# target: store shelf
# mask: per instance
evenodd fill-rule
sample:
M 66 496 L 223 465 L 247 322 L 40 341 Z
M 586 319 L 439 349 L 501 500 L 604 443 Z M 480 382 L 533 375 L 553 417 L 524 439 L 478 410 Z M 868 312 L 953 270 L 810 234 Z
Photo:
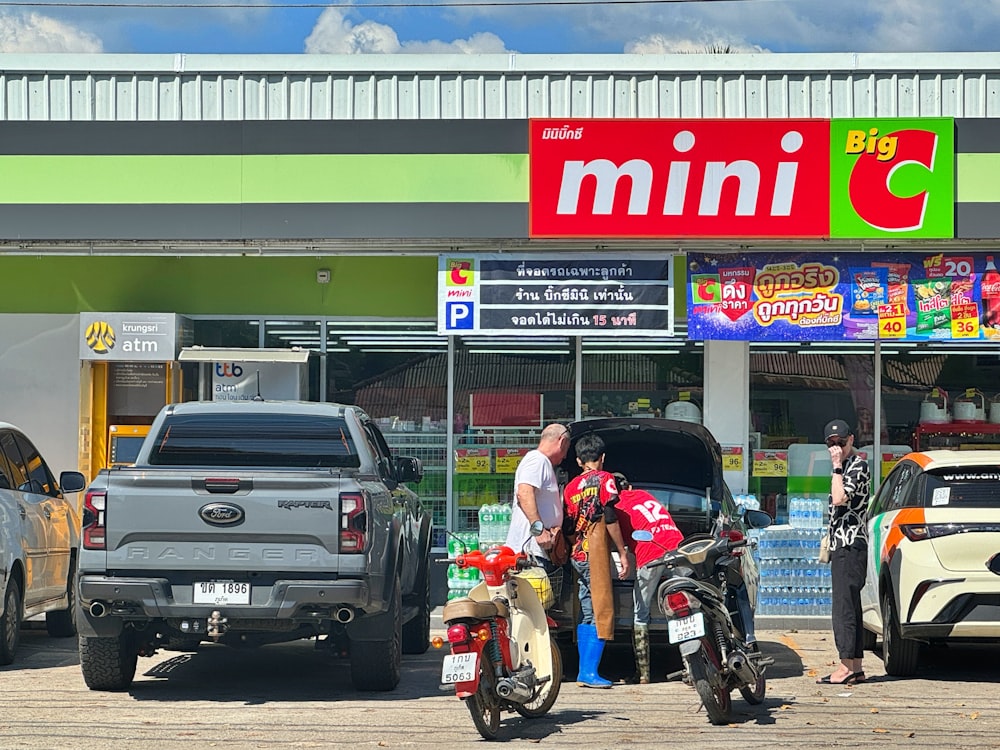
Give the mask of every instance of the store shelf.
M 1000 449 L 1000 424 L 985 422 L 953 422 L 946 423 L 919 423 L 914 433 L 913 445 L 915 450 L 950 449 L 978 449 L 991 448 Z

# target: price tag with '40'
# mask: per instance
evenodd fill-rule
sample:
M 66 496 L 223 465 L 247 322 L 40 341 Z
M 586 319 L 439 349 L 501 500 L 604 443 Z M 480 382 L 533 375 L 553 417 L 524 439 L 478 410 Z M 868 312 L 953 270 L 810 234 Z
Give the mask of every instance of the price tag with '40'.
M 879 338 L 902 338 L 906 336 L 906 327 L 905 306 L 902 304 L 893 304 L 879 305 L 877 309 L 879 324 L 878 322 Z

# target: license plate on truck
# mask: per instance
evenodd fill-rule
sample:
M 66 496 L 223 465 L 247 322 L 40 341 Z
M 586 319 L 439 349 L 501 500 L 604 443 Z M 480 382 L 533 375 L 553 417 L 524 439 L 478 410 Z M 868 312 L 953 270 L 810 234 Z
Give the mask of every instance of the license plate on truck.
M 250 605 L 251 584 L 246 582 L 224 581 L 194 582 L 193 599 L 193 604 L 226 605 Z
M 450 684 L 473 681 L 477 673 L 478 665 L 478 652 L 467 652 L 466 653 L 450 654 L 444 656 L 441 680 L 442 684 Z
M 671 644 L 676 644 L 705 636 L 704 618 L 703 613 L 697 612 L 687 617 L 674 620 L 668 620 L 668 639 Z

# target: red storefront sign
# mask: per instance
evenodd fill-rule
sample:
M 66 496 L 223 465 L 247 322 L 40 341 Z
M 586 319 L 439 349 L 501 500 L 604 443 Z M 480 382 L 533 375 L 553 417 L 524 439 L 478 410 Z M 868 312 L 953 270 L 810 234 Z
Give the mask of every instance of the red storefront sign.
M 530 125 L 530 237 L 824 237 L 830 234 L 830 121 L 823 120 L 533 120 Z

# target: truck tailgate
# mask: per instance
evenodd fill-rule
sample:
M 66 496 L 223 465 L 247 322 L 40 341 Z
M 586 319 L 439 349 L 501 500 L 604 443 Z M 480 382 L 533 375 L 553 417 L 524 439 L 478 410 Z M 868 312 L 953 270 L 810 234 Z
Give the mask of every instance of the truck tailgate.
M 347 491 L 359 492 L 363 486 L 353 477 L 346 479 L 337 472 L 276 472 L 232 471 L 192 472 L 188 470 L 159 469 L 151 471 L 125 469 L 110 473 L 106 504 L 107 569 L 130 570 L 194 570 L 203 569 L 239 571 L 339 570 L 340 493 Z

